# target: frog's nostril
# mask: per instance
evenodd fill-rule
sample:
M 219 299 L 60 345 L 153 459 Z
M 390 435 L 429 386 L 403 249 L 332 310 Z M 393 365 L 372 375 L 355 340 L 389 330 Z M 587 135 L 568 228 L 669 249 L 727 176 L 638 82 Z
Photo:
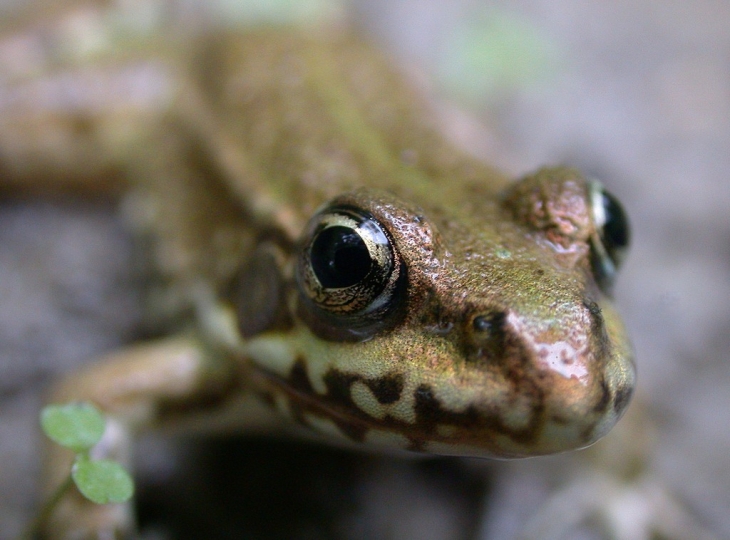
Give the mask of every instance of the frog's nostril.
M 503 312 L 494 312 L 490 313 L 485 313 L 475 316 L 472 320 L 472 327 L 476 337 L 489 337 L 502 332 L 506 317 Z
M 483 360 L 498 360 L 503 354 L 506 341 L 505 327 L 506 317 L 505 313 L 498 311 L 492 312 L 485 312 L 477 314 L 471 318 L 470 328 L 467 327 L 469 344 L 473 349 L 474 357 Z
M 492 321 L 488 317 L 480 315 L 473 319 L 473 327 L 475 331 L 480 333 L 489 332 L 492 327 Z

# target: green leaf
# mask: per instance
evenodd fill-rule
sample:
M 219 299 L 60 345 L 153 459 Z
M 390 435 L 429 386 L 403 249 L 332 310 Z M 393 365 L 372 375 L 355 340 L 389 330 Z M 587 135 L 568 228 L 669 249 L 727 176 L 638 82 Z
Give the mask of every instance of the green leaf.
M 99 442 L 104 432 L 105 426 L 105 420 L 99 411 L 91 403 L 72 403 L 64 405 L 49 405 L 42 410 L 40 419 L 42 428 L 46 435 L 54 442 L 78 452 L 85 452 Z
M 80 492 L 87 498 L 93 502 L 99 504 L 117 503 L 124 502 L 130 499 L 134 492 L 134 484 L 132 478 L 119 463 L 109 460 L 92 460 L 80 455 L 72 469 L 72 477 Z

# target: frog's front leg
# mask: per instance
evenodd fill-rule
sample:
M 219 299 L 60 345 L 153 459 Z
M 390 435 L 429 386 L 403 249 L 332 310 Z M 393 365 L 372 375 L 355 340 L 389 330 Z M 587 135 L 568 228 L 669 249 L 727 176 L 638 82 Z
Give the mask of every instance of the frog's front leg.
M 242 372 L 235 364 L 209 352 L 199 341 L 191 337 L 178 337 L 143 345 L 138 345 L 111 355 L 67 377 L 56 385 L 51 396 L 51 402 L 89 401 L 98 406 L 107 416 L 107 428 L 101 441 L 92 451 L 92 457 L 115 459 L 127 465 L 131 462 L 132 440 L 135 433 L 160 422 L 167 405 L 173 406 L 177 403 L 192 403 L 211 402 L 209 398 L 222 397 L 233 387 L 237 388 Z M 48 520 L 45 529 L 48 538 L 116 538 L 132 535 L 135 526 L 131 504 L 97 505 L 83 498 L 73 487 L 67 493 Z M 71 452 L 54 444 L 47 454 L 44 480 L 47 497 L 68 477 L 73 457 Z

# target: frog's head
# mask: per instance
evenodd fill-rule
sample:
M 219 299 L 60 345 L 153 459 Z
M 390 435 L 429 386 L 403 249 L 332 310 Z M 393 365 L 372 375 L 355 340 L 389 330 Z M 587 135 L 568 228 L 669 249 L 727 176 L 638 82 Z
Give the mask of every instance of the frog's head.
M 515 457 L 547 454 L 587 446 L 605 434 L 621 416 L 631 396 L 635 378 L 632 354 L 621 322 L 607 295 L 628 236 L 625 219 L 618 203 L 597 184 L 568 169 L 543 170 L 496 195 L 475 193 L 456 210 L 440 207 L 438 196 L 422 199 L 417 207 L 383 191 L 361 190 L 338 196 L 310 219 L 294 269 L 297 291 L 290 303 L 297 321 L 285 332 L 266 332 L 251 341 L 250 354 L 286 398 L 284 406 L 305 424 L 358 441 L 433 453 L 496 457 Z

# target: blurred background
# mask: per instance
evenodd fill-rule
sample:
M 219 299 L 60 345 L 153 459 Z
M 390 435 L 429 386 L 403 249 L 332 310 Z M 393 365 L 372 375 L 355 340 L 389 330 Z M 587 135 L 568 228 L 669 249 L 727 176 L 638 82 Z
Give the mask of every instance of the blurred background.
M 584 0 L 429 0 L 312 1 L 237 0 L 193 1 L 120 0 L 106 3 L 137 32 L 151 32 L 168 17 L 205 30 L 232 24 L 326 18 L 348 19 L 420 81 L 455 105 L 453 125 L 462 125 L 459 109 L 479 119 L 485 130 L 464 131 L 468 144 L 486 158 L 516 177 L 546 164 L 571 164 L 600 179 L 625 205 L 632 222 L 632 248 L 617 284 L 616 299 L 633 339 L 639 368 L 639 389 L 627 417 L 612 434 L 588 451 L 515 463 L 449 459 L 411 461 L 360 455 L 298 443 L 265 440 L 185 441 L 148 437 L 140 444 L 141 510 L 147 538 L 438 539 L 662 539 L 730 538 L 730 181 L 730 4 L 724 0 Z M 140 286 L 132 263 L 131 246 L 111 203 L 95 200 L 9 198 L 0 202 L 0 539 L 15 538 L 37 504 L 40 435 L 36 423 L 43 390 L 55 376 L 133 339 L 140 329 Z M 4 0 L 0 2 L 0 67 L 9 70 L 26 26 L 56 18 L 91 2 L 32 3 Z M 6 80 L 0 70 L 0 103 Z

